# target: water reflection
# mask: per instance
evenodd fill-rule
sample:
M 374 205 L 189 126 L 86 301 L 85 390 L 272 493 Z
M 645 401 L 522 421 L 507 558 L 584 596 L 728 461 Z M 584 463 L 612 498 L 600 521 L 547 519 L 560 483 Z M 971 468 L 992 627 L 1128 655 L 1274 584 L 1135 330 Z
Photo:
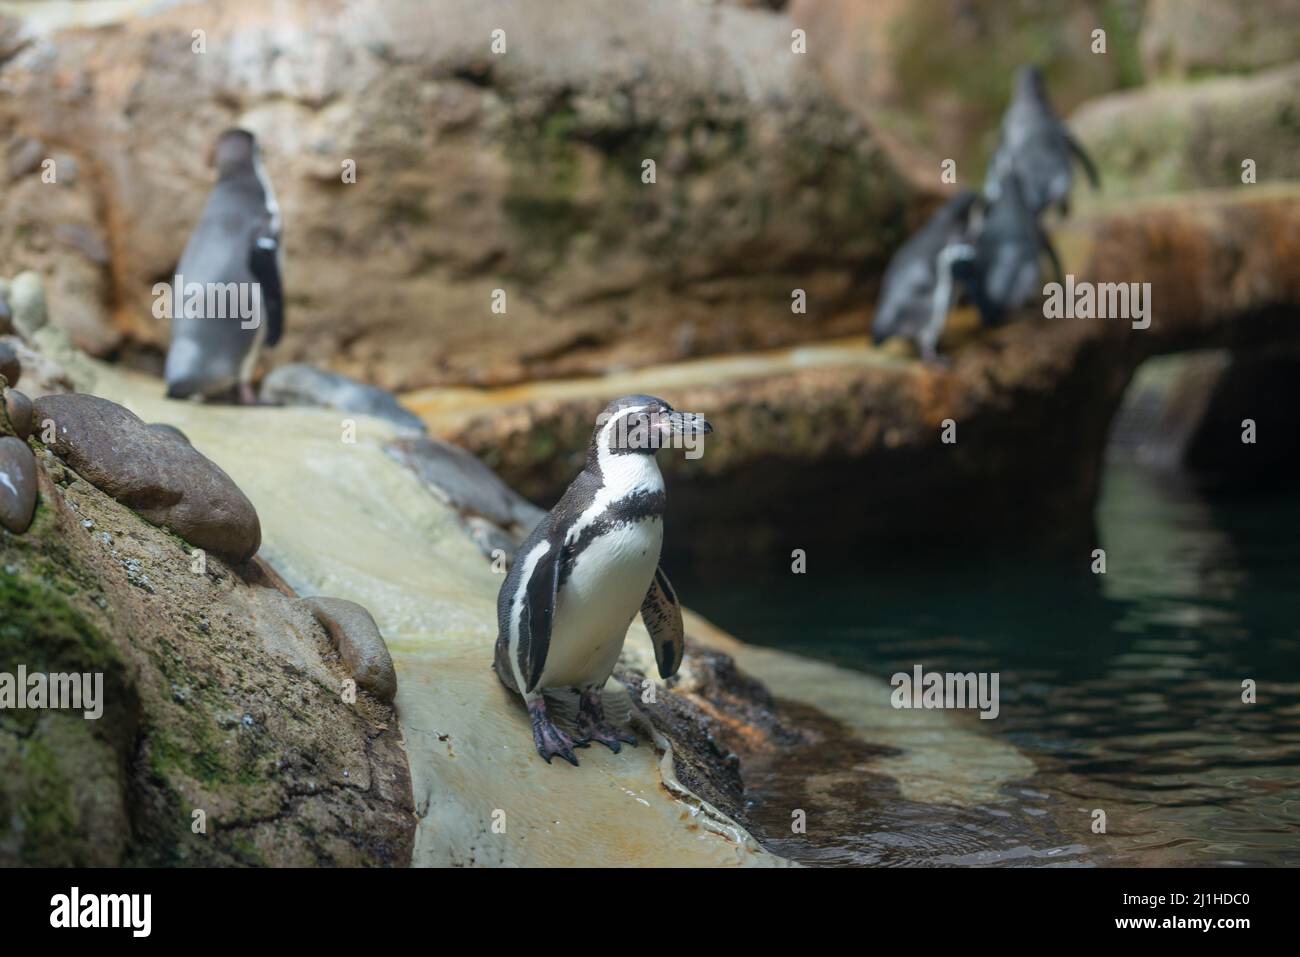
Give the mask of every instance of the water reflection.
M 1300 632 L 1296 595 L 1300 572 L 1300 506 L 1294 494 L 1212 502 L 1175 477 L 1117 463 L 1109 468 L 1097 518 L 1098 545 L 1106 551 L 1106 574 L 1093 575 L 1091 546 L 1080 549 L 1078 562 L 963 561 L 959 553 L 943 561 L 841 559 L 837 571 L 792 575 L 783 567 L 756 584 L 697 579 L 678 586 L 702 612 L 743 637 L 886 676 L 921 663 L 927 670 L 1001 672 L 1002 705 L 999 720 L 974 723 L 1009 740 L 1035 759 L 1039 771 L 993 805 L 947 808 L 906 803 L 885 779 L 813 751 L 755 771 L 754 817 L 777 833 L 789 832 L 789 806 L 810 806 L 822 823 L 806 836 L 778 839 L 776 849 L 811 862 L 872 864 L 1171 865 L 1300 863 Z M 1242 682 L 1257 683 L 1257 703 L 1242 703 Z M 1096 810 L 1106 812 L 1106 834 L 1091 832 Z

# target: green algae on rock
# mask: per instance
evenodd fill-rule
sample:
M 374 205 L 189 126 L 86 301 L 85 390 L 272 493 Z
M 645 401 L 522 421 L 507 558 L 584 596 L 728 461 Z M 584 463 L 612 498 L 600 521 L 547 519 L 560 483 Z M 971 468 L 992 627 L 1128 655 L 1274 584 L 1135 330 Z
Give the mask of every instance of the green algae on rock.
M 245 583 L 239 573 L 214 556 L 196 573 L 189 548 L 164 530 L 151 526 L 41 451 L 40 502 L 31 529 L 19 538 L 0 531 L 0 669 L 103 674 L 104 715 L 95 721 L 65 712 L 0 711 L 0 863 L 55 866 L 178 865 L 405 865 L 414 833 L 408 770 L 391 709 L 365 694 L 346 705 L 340 692 L 347 674 L 332 658 L 328 638 L 314 620 L 278 591 Z

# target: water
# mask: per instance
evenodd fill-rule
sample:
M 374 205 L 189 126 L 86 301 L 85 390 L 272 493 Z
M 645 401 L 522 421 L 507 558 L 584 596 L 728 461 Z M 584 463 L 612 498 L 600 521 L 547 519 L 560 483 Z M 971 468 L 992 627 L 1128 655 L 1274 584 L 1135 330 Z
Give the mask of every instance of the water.
M 794 576 L 785 565 L 757 581 L 702 580 L 678 573 L 678 589 L 702 613 L 749 642 L 772 645 L 885 677 L 917 665 L 941 672 L 996 671 L 1000 676 L 1001 715 L 988 722 L 963 714 L 983 732 L 1003 736 L 1033 759 L 1037 773 L 1006 788 L 999 801 L 952 808 L 908 803 L 884 781 L 862 771 L 865 756 L 809 752 L 755 771 L 754 817 L 778 835 L 788 833 L 792 801 L 829 824 L 801 838 L 775 838 L 772 848 L 807 861 L 846 864 L 1284 865 L 1300 863 L 1300 500 L 1294 489 L 1213 501 L 1175 477 L 1115 464 L 1108 471 L 1096 518 L 1107 573 L 1093 575 L 1089 545 L 1072 561 L 986 560 L 824 560 L 812 549 L 808 574 Z M 1257 684 L 1257 704 L 1242 703 L 1242 681 Z M 1094 810 L 1106 812 L 1106 833 L 1093 833 Z

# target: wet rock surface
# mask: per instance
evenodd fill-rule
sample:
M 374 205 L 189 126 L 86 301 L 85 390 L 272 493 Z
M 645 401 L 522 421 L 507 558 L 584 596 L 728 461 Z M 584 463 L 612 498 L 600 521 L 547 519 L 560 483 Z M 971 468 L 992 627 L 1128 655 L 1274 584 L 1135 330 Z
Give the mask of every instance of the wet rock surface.
M 45 396 L 35 402 L 36 419 L 54 423 L 51 450 L 87 480 L 154 524 L 164 526 L 195 546 L 237 563 L 250 559 L 260 545 L 261 532 L 256 509 L 225 472 L 197 451 L 171 437 L 162 437 L 124 407 L 94 395 Z
M 37 500 L 37 481 L 36 464 L 32 451 L 23 440 L 12 436 L 0 435 L 0 525 L 9 531 L 18 534 L 26 532 L 32 520 Z
M 419 418 L 401 406 L 392 393 L 374 386 L 367 385 L 337 374 L 324 371 L 303 363 L 295 363 L 276 368 L 265 377 L 260 388 L 260 400 L 275 405 L 306 405 L 368 415 L 387 421 L 406 431 L 423 432 L 426 428 Z
M 545 513 L 508 486 L 473 454 L 458 446 L 433 438 L 396 439 L 385 448 L 391 456 L 413 471 L 425 485 L 455 510 L 470 534 L 490 558 L 498 548 L 509 558 Z
M 329 634 L 349 672 L 355 677 L 358 685 L 386 704 L 391 704 L 397 693 L 397 678 L 389 651 L 373 618 L 367 610 L 355 602 L 329 597 L 304 598 L 304 603 Z

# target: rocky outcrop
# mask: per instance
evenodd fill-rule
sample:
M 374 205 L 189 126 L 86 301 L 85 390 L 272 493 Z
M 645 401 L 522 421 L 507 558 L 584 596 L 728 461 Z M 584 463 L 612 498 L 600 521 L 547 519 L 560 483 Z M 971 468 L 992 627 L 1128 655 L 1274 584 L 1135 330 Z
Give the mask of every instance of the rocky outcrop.
M 1158 84 L 1101 98 L 1085 104 L 1071 118 L 1072 127 L 1097 164 L 1103 181 L 1103 200 L 1212 188 L 1242 188 L 1245 160 L 1254 161 L 1253 175 L 1258 184 L 1300 180 L 1300 125 L 1293 119 L 1300 111 L 1300 60 L 1284 66 L 1246 76 L 1225 76 L 1184 84 Z
M 1065 113 L 1087 99 L 1142 82 L 1137 46 L 1143 3 L 1115 3 L 1104 0 L 1050 0 L 1029 5 L 992 0 L 942 0 L 920 3 L 907 0 L 792 0 L 787 15 L 808 34 L 809 55 L 845 106 L 858 112 L 923 191 L 939 189 L 941 159 L 956 159 L 958 183 L 975 188 L 982 182 L 985 164 L 996 145 L 998 127 L 1011 93 L 1014 70 L 1024 63 L 1036 62 L 1045 67 L 1054 105 Z M 1092 30 L 1106 30 L 1106 55 L 1092 53 Z
M 669 477 L 668 523 L 691 532 L 665 542 L 726 558 L 751 553 L 787 554 L 802 541 L 946 542 L 956 533 L 986 545 L 1029 532 L 1038 543 L 1086 537 L 1111 420 L 1136 366 L 1152 355 L 1219 344 L 1246 350 L 1300 338 L 1292 318 L 1300 303 L 1300 193 L 1240 186 L 1235 192 L 1132 205 L 1123 211 L 1070 222 L 1057 236 L 1068 270 L 1080 280 L 1098 283 L 1150 282 L 1150 326 L 1141 329 L 1125 318 L 1045 319 L 1040 312 L 989 334 L 978 335 L 970 312 L 955 315 L 945 344 L 955 360 L 948 369 L 897 360 L 856 340 L 759 355 L 710 360 L 481 394 L 476 403 L 434 390 L 406 396 L 407 405 L 424 415 L 434 433 L 471 450 L 533 501 L 553 503 L 580 467 L 592 421 L 611 396 L 649 390 L 679 407 L 702 410 L 716 428 L 697 461 L 664 452 L 660 461 Z M 941 439 L 950 420 L 953 442 Z
M 1164 356 L 1145 364 L 1138 372 L 1116 418 L 1108 453 L 1113 458 L 1136 461 L 1145 466 L 1192 477 L 1199 485 L 1256 489 L 1286 481 L 1300 463 L 1300 401 L 1300 343 L 1287 348 L 1265 347 L 1232 350 L 1219 348 Z
M 791 20 L 772 12 L 662 1 L 618 0 L 594 18 L 583 0 L 537 4 L 524 0 L 335 2 L 326 16 L 318 3 L 243 0 L 203 8 L 204 53 L 192 52 L 195 11 L 181 6 L 105 29 L 71 29 L 33 38 L 0 68 L 0 139 L 17 162 L 0 206 L 0 260 L 47 273 L 53 313 L 78 343 L 103 354 L 122 337 L 157 348 L 168 332 L 152 315 L 152 285 L 169 278 L 212 180 L 204 161 L 219 130 L 240 123 L 258 132 L 285 217 L 287 332 L 279 351 L 388 388 L 457 383 L 498 384 L 541 376 L 574 374 L 843 333 L 842 307 L 867 298 L 873 276 L 900 239 L 914 196 L 858 121 L 828 93 L 808 56 L 792 52 Z M 53 159 L 58 182 L 41 182 L 43 159 Z M 796 288 L 807 294 L 807 314 L 790 309 Z M 493 30 L 502 30 L 505 53 L 493 53 Z
M 86 480 L 132 509 L 153 524 L 165 527 L 191 544 L 238 564 L 254 556 L 261 542 L 260 522 L 251 502 L 219 467 L 187 444 L 159 434 L 122 406 L 95 396 L 75 395 L 41 397 L 35 404 L 35 416 L 43 425 L 50 422 L 50 449 Z
M 98 717 L 88 720 L 80 710 L 0 710 L 0 864 L 54 866 L 404 865 L 408 862 L 415 828 L 409 774 L 393 709 L 364 692 L 347 704 L 342 693 L 347 672 L 337 661 L 324 629 L 289 596 L 243 579 L 240 571 L 212 556 L 197 570 L 188 549 L 73 473 L 43 450 L 39 467 L 40 501 L 32 527 L 19 536 L 0 529 L 0 671 L 102 676 Z
M 1013 748 L 936 715 L 895 722 L 886 684 L 776 652 L 747 648 L 687 612 L 688 655 L 677 677 L 659 683 L 649 636 L 635 623 L 605 700 L 611 714 L 627 714 L 641 743 L 616 754 L 593 750 L 578 769 L 545 765 L 533 749 L 527 714 L 488 668 L 501 570 L 476 549 L 460 525 L 477 467 L 444 455 L 416 468 L 394 461 L 392 425 L 363 419 L 354 445 L 340 444 L 336 413 L 304 408 L 220 408 L 166 401 L 152 380 L 85 362 L 106 395 L 141 412 L 160 441 L 187 448 L 181 434 L 222 464 L 259 507 L 275 569 L 261 558 L 235 568 L 212 556 L 199 571 L 188 548 L 81 479 L 38 443 L 40 500 L 33 526 L 21 537 L 0 530 L 0 661 L 104 673 L 106 711 L 98 722 L 61 712 L 45 715 L 34 731 L 28 716 L 0 713 L 0 802 L 19 816 L 0 816 L 0 863 L 339 864 L 701 865 L 786 863 L 754 839 L 785 845 L 789 857 L 817 859 L 817 847 L 789 838 L 789 799 L 753 789 L 791 753 L 826 756 L 819 769 L 856 780 L 861 765 L 911 799 L 946 804 L 994 801 L 1007 782 L 1033 772 Z M 396 714 L 363 688 L 352 705 L 347 696 L 351 669 L 296 591 L 333 594 L 366 609 L 398 672 Z M 477 506 L 503 520 L 530 510 L 490 497 Z M 823 798 L 811 793 L 794 806 L 818 813 Z M 778 690 L 771 695 L 750 674 L 751 664 Z M 430 493 L 431 483 L 457 487 L 456 495 Z
M 544 513 L 508 486 L 489 468 L 471 453 L 455 445 L 434 438 L 397 438 L 386 447 L 390 455 L 414 472 L 425 486 L 452 508 L 468 532 L 487 556 L 508 561 L 515 549 L 528 535 Z
M 1187 78 L 1214 74 L 1250 72 L 1294 61 L 1300 48 L 1300 3 L 1295 0 L 1263 0 L 1253 3 L 1221 3 L 1214 0 L 1147 0 L 1140 40 L 1141 55 L 1146 74 L 1153 79 Z
M 260 389 L 260 401 L 275 405 L 304 405 L 357 413 L 383 419 L 407 431 L 424 432 L 423 422 L 401 406 L 390 392 L 300 363 L 292 363 L 275 368 L 263 379 Z

